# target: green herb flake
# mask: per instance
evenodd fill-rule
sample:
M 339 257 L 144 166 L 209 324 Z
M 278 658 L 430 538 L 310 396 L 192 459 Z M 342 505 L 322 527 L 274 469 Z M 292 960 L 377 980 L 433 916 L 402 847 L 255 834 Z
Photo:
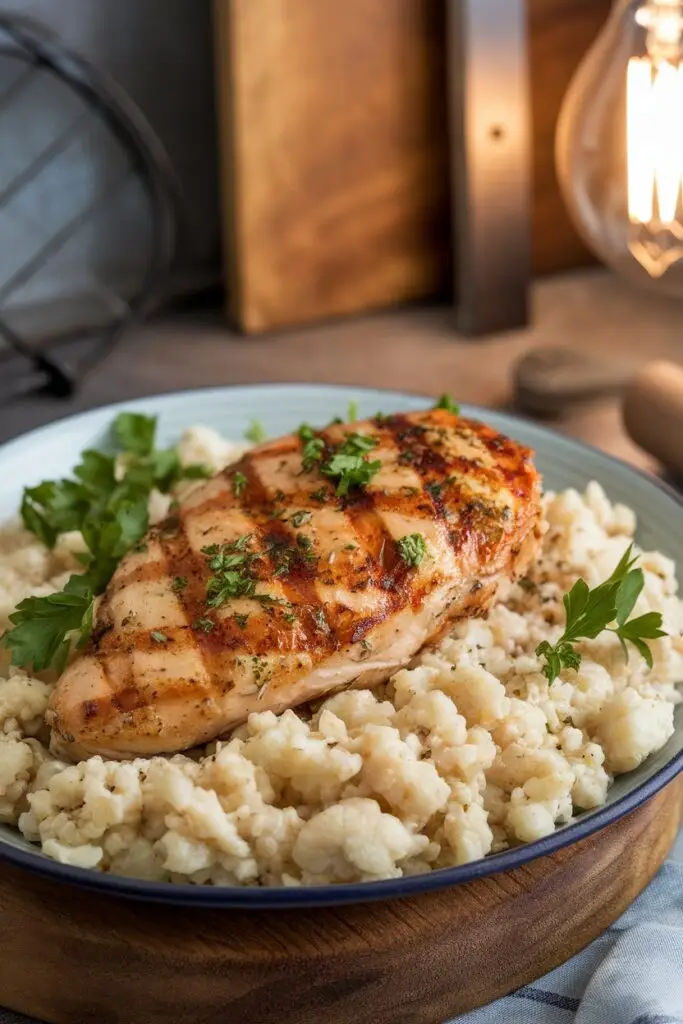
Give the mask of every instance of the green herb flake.
M 443 393 L 433 407 L 435 409 L 443 409 L 457 416 L 460 412 L 460 406 L 453 400 L 449 394 Z
M 294 527 L 297 528 L 310 521 L 312 517 L 312 512 L 305 510 L 300 510 L 293 514 L 289 519 L 290 524 Z
M 379 444 L 376 438 L 356 433 L 348 434 L 343 444 L 321 466 L 322 473 L 336 481 L 336 495 L 341 496 L 346 495 L 351 488 L 365 486 L 376 474 L 380 469 L 382 464 L 380 460 L 368 461 L 365 456 Z
M 238 471 L 234 474 L 232 482 L 233 486 L 233 491 L 236 497 L 240 497 L 240 496 L 248 485 L 248 479 L 242 472 Z
M 245 614 L 234 613 L 233 617 L 240 629 L 245 629 L 248 623 L 249 615 Z
M 200 617 L 192 623 L 192 628 L 199 630 L 206 633 L 210 633 L 215 629 L 215 625 L 214 621 L 207 617 Z
M 173 592 L 179 593 L 188 587 L 188 581 L 186 577 L 177 576 L 173 578 L 172 587 Z
M 426 554 L 427 549 L 423 535 L 419 533 L 415 533 L 405 536 L 399 540 L 397 545 L 400 557 L 409 567 L 417 567 L 422 561 Z
M 329 626 L 323 609 L 319 607 L 312 611 L 312 616 L 318 630 L 325 632 L 329 632 Z
M 255 444 L 258 444 L 266 440 L 267 434 L 264 427 L 260 421 L 255 419 L 252 419 L 243 436 L 247 440 Z
M 156 643 L 165 644 L 169 642 L 169 637 L 161 631 L 152 631 L 150 635 L 152 640 Z

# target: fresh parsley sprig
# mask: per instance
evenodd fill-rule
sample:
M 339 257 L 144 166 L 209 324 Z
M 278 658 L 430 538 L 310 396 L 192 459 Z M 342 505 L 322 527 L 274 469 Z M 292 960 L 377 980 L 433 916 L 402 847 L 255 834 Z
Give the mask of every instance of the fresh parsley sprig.
M 150 492 L 155 488 L 167 494 L 181 479 L 199 479 L 211 476 L 209 468 L 198 464 L 183 468 L 176 448 L 157 450 L 155 446 L 156 418 L 125 412 L 118 415 L 112 426 L 113 454 L 87 449 L 73 472 L 74 479 L 47 481 L 24 491 L 21 507 L 22 522 L 49 548 L 53 548 L 61 534 L 73 530 L 81 530 L 87 551 L 79 557 L 84 566 L 84 574 L 71 576 L 62 592 L 42 597 L 30 597 L 21 602 L 10 618 L 13 627 L 5 633 L 0 643 L 10 649 L 13 664 L 41 671 L 51 666 L 62 670 L 74 638 L 80 647 L 91 633 L 95 597 L 104 591 L 120 559 L 142 539 L 149 527 L 148 504 Z M 117 471 L 119 458 L 122 464 L 122 472 Z
M 11 648 L 13 664 L 20 666 L 32 665 L 36 671 L 41 671 L 53 665 L 61 673 L 70 650 L 72 637 L 76 637 L 76 647 L 82 647 L 89 637 L 92 629 L 93 595 L 86 579 L 82 576 L 72 575 L 62 591 L 45 597 L 30 597 L 22 600 L 10 617 L 13 627 L 2 639 L 3 644 Z
M 639 557 L 632 554 L 632 543 L 625 552 L 609 579 L 591 590 L 583 579 L 578 579 L 563 599 L 566 621 L 564 632 L 553 646 L 545 640 L 536 649 L 536 655 L 545 659 L 543 671 L 549 682 L 553 682 L 564 668 L 579 669 L 582 655 L 575 649 L 575 642 L 584 639 L 594 639 L 604 631 L 614 632 L 619 639 L 626 659 L 628 659 L 628 643 L 633 644 L 651 669 L 653 663 L 652 654 L 646 641 L 663 637 L 661 613 L 650 612 L 629 620 L 630 615 L 644 586 L 643 569 L 633 567 Z

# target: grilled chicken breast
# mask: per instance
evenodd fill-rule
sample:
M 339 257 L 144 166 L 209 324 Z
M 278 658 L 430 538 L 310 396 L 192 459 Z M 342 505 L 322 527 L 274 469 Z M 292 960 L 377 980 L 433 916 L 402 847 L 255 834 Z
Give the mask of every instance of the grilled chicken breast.
M 423 645 L 440 637 L 457 618 L 485 614 L 502 579 L 523 574 L 537 547 L 541 485 L 529 450 L 481 424 L 438 409 L 330 427 L 315 434 L 318 459 L 305 458 L 304 443 L 297 434 L 260 445 L 210 481 L 200 485 L 171 517 L 149 533 L 145 543 L 123 558 L 97 608 L 91 647 L 78 654 L 57 683 L 49 713 L 55 752 L 75 758 L 98 753 L 115 759 L 179 751 L 218 737 L 256 711 L 280 712 L 344 687 L 375 685 L 410 660 Z M 373 438 L 376 446 L 363 458 L 378 462 L 370 481 L 341 495 L 321 469 L 351 432 Z

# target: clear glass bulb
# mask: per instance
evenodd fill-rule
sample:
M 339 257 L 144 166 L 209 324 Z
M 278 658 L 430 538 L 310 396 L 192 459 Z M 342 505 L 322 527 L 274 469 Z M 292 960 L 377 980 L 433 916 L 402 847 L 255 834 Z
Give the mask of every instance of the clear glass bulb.
M 563 195 L 578 231 L 595 254 L 621 274 L 683 298 L 683 0 L 616 0 L 606 25 L 579 68 L 569 88 L 559 118 L 556 141 L 557 171 Z

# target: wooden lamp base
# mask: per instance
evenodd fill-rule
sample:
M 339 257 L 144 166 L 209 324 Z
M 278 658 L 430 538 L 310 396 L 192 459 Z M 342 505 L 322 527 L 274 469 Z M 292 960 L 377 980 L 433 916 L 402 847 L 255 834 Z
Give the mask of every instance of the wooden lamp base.
M 435 1024 L 503 995 L 551 970 L 593 940 L 624 911 L 664 862 L 683 817 L 683 775 L 642 807 L 590 838 L 520 868 L 445 891 L 402 900 L 327 909 L 249 912 L 225 910 L 205 911 L 142 904 L 77 890 L 3 865 L 0 870 L 0 1004 L 55 1024 L 393 1024 Z

